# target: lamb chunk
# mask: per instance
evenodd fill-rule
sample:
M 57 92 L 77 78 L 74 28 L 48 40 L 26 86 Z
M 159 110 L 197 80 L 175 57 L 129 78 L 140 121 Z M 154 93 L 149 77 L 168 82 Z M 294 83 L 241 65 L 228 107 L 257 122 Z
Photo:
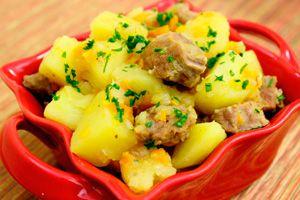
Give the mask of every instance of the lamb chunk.
M 182 35 L 178 33 L 170 32 L 159 36 L 152 41 L 146 48 L 142 55 L 144 62 L 144 68 L 150 71 L 155 76 L 164 80 L 169 81 L 175 82 L 185 86 L 189 88 L 193 88 L 200 80 L 200 75 L 205 71 L 207 59 L 201 49 L 196 46 L 193 42 Z
M 257 128 L 262 127 L 268 124 L 269 123 L 267 119 L 265 117 L 264 113 L 256 102 L 249 101 L 241 104 L 237 104 L 232 106 L 225 107 L 220 109 L 216 109 L 212 115 L 212 119 L 221 124 L 222 126 L 227 132 L 234 133 L 240 132 Z
M 48 78 L 39 73 L 34 73 L 36 74 L 29 75 L 25 75 L 23 81 L 23 85 L 32 92 L 36 94 L 47 95 L 51 95 L 57 88 L 58 87 L 54 84 L 50 82 Z
M 283 102 L 278 100 L 278 97 L 283 94 L 282 90 L 277 88 L 276 86 L 277 82 L 277 80 L 276 76 L 264 76 L 263 79 L 263 83 L 261 88 L 260 89 L 260 101 L 262 108 L 264 111 L 277 109 L 276 108 L 277 106 L 281 107 L 283 106 Z
M 178 3 L 180 4 L 176 4 L 172 9 L 173 13 L 177 15 L 178 16 L 179 22 L 183 23 L 184 24 L 188 21 L 193 19 L 199 14 L 195 12 L 194 12 L 189 9 L 188 5 L 183 3 Z
M 154 142 L 155 145 L 173 146 L 179 143 L 184 141 L 188 137 L 189 129 L 192 125 L 196 123 L 197 115 L 195 111 L 192 107 L 178 106 L 168 106 L 162 105 L 158 107 L 154 106 L 140 113 L 135 119 L 135 133 L 139 141 L 146 143 L 150 141 Z

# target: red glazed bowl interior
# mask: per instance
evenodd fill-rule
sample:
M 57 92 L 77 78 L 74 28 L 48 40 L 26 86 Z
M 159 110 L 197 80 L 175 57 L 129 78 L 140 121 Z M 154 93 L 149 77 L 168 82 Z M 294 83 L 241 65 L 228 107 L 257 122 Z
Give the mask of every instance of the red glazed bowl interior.
M 148 199 L 165 198 L 172 199 L 201 198 L 220 199 L 227 198 L 238 192 L 246 187 L 263 174 L 271 163 L 276 153 L 282 139 L 287 132 L 293 121 L 299 113 L 300 107 L 300 74 L 299 66 L 294 54 L 282 39 L 276 34 L 263 26 L 245 21 L 237 20 L 230 20 L 231 30 L 230 40 L 242 41 L 246 44 L 247 48 L 255 51 L 262 66 L 265 74 L 277 76 L 279 87 L 282 88 L 289 104 L 272 118 L 268 126 L 258 129 L 235 134 L 223 141 L 205 161 L 201 165 L 194 169 L 179 173 L 158 184 L 150 191 L 144 194 L 137 195 L 130 191 L 124 183 L 113 175 L 101 170 L 72 154 L 69 149 L 70 141 L 72 133 L 68 128 L 58 123 L 48 120 L 43 117 L 43 109 L 35 98 L 22 85 L 23 76 L 29 74 L 36 72 L 43 57 L 49 48 L 36 55 L 6 65 L 1 69 L 0 74 L 2 78 L 15 94 L 21 109 L 24 115 L 28 121 L 44 130 L 46 134 L 40 138 L 52 148 L 60 164 L 68 170 L 76 173 L 80 173 L 87 178 L 106 195 L 110 198 L 127 199 Z M 281 54 L 277 55 L 254 43 L 243 38 L 239 34 L 239 30 L 254 32 L 269 38 L 278 46 Z M 173 4 L 175 1 L 166 0 L 146 8 L 158 7 L 160 10 L 164 10 Z M 82 40 L 89 36 L 87 32 L 76 37 L 77 39 Z

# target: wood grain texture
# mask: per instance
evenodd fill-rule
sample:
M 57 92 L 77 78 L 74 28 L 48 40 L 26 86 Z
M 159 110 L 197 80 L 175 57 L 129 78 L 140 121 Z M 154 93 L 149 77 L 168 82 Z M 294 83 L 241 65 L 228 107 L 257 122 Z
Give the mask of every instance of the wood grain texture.
M 99 13 L 105 10 L 109 10 L 118 12 L 127 11 L 134 7 L 146 5 L 156 0 L 88 0 L 84 1 L 80 0 L 49 0 L 45 1 L 35 0 L 1 0 L 0 15 L 0 22 L 1 26 L 0 33 L 1 38 L 0 43 L 0 66 L 10 61 L 31 55 L 48 46 L 59 36 L 64 35 L 71 35 L 87 31 L 89 27 L 89 22 Z M 298 56 L 300 51 L 300 0 L 267 0 L 263 1 L 259 0 L 230 0 L 224 1 L 194 0 L 193 3 L 200 5 L 207 10 L 215 10 L 220 11 L 230 18 L 240 18 L 258 22 L 263 24 L 280 33 L 283 37 L 292 47 Z M 232 199 L 254 199 L 300 199 L 300 124 L 299 122 L 285 138 L 280 148 L 277 156 L 271 167 L 263 177 L 255 182 L 247 189 Z M 35 199 L 32 195 L 10 177 L 0 161 L 0 199 Z M 0 129 L 8 117 L 19 110 L 17 103 L 11 91 L 0 81 Z M 36 138 L 25 132 L 21 132 L 20 135 L 24 142 L 33 153 L 46 162 L 52 164 L 56 164 L 51 153 Z M 300 122 L 300 118 L 296 121 Z

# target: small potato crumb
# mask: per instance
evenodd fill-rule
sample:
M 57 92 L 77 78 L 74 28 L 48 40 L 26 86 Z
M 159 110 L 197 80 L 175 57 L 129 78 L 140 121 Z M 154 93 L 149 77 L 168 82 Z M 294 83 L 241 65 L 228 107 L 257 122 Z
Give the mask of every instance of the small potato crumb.
M 145 192 L 151 189 L 153 185 L 158 182 L 162 181 L 168 177 L 173 175 L 176 173 L 176 169 L 172 167 L 170 155 L 162 148 L 158 149 L 147 150 L 144 146 L 136 148 L 132 151 L 128 152 L 124 152 L 121 158 L 120 162 L 121 172 L 123 179 L 130 189 L 137 193 Z

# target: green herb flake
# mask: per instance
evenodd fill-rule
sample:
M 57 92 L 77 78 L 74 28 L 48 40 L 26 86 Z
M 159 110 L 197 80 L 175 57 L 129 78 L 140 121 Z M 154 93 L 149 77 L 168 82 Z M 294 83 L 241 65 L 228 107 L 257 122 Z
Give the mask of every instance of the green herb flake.
M 177 22 L 176 25 L 178 27 L 182 26 L 182 23 L 181 22 Z
M 92 38 L 92 40 L 88 40 L 88 42 L 87 42 L 85 47 L 83 47 L 84 50 L 88 50 L 93 48 L 95 42 Z
M 215 81 L 223 81 L 223 75 L 219 76 L 216 75 Z
M 188 114 L 183 114 L 182 111 L 176 108 L 174 108 L 174 112 L 175 116 L 178 120 L 173 124 L 178 127 L 182 127 L 186 122 L 188 118 Z
M 176 100 L 178 103 L 181 103 L 180 99 L 178 97 L 174 96 L 172 96 L 172 99 Z
M 273 76 L 269 81 L 267 87 L 270 88 L 273 84 L 274 80 Z
M 65 73 L 67 73 L 69 69 L 70 68 L 68 64 L 64 64 L 64 69 Z
M 210 83 L 205 83 L 205 91 L 208 92 L 212 91 L 212 84 Z
M 167 53 L 166 49 L 160 48 L 156 48 L 155 47 L 154 52 L 160 53 L 162 56 L 162 54 L 166 54 Z
M 159 25 L 162 26 L 163 26 L 169 23 L 169 22 L 172 18 L 173 17 L 173 13 L 171 12 L 160 12 L 162 13 L 158 13 L 156 19 Z
M 122 24 L 123 29 L 124 28 L 128 28 L 129 26 L 129 24 L 125 22 L 123 23 Z
M 66 51 L 64 51 L 61 56 L 64 58 L 66 58 Z
M 138 100 L 143 96 L 146 94 L 146 90 L 141 91 L 140 93 L 136 93 L 135 91 L 128 89 L 124 94 L 124 96 L 129 97 L 133 97 L 133 98 L 129 100 L 130 106 L 131 107 L 133 107 L 135 102 L 137 101 L 135 100 Z
M 112 84 L 108 84 L 105 89 L 106 96 L 106 100 L 109 101 L 110 101 L 110 92 L 112 89 L 116 89 L 119 90 L 120 88 L 120 86 L 119 85 L 115 83 L 110 83 Z
M 156 108 L 160 106 L 160 102 L 157 102 L 155 105 Z
M 146 39 L 141 35 L 137 35 L 133 36 L 128 36 L 127 41 L 126 39 L 125 43 L 127 47 L 127 51 L 128 53 L 132 53 L 136 47 L 138 43 L 144 44 L 144 46 L 139 50 L 135 52 L 138 53 L 142 53 L 142 52 L 150 42 L 150 41 Z
M 175 60 L 173 56 L 168 56 L 167 59 L 168 62 L 171 63 L 175 61 L 173 60 Z
M 230 76 L 234 76 L 236 74 L 231 70 L 231 68 L 229 72 Z
M 233 81 L 237 82 L 241 82 L 241 80 L 239 79 L 237 79 Z
M 111 56 L 111 54 L 107 54 L 105 57 L 105 61 L 103 69 L 103 73 L 105 73 L 108 62 Z
M 122 51 L 123 47 L 119 47 L 121 48 L 112 49 L 112 51 L 114 51 L 118 52 Z
M 55 93 L 54 93 L 51 95 L 53 100 L 56 101 L 58 101 L 60 97 L 61 96 L 59 96 Z
M 232 58 L 230 59 L 232 63 L 233 61 L 234 63 L 236 54 L 234 51 L 230 51 L 229 54 L 230 57 Z
M 117 118 L 119 122 L 123 122 L 124 109 L 120 107 L 119 102 L 117 98 L 113 97 L 111 100 L 112 103 L 114 103 L 117 111 Z
M 277 99 L 279 102 L 283 101 L 285 98 L 284 94 L 282 94 L 278 96 Z
M 208 41 L 206 44 L 206 46 L 200 46 L 200 49 L 205 52 L 209 52 L 210 49 L 212 45 L 216 43 L 216 41 L 214 40 L 212 41 Z
M 245 90 L 249 83 L 249 80 L 246 80 L 242 82 L 242 89 Z
M 113 43 L 117 41 L 117 40 L 121 40 L 122 38 L 120 33 L 115 29 L 114 34 L 112 37 L 108 39 L 108 42 Z
M 221 53 L 220 53 L 213 57 L 209 58 L 207 62 L 207 66 L 209 69 L 213 68 L 216 63 L 220 57 L 221 57 L 226 53 L 223 52 Z
M 216 37 L 217 36 L 217 32 L 215 31 L 209 26 L 208 29 L 209 29 L 207 35 L 207 37 Z
M 153 126 L 153 122 L 151 121 L 149 121 L 145 123 L 145 125 L 148 129 L 149 128 Z
M 122 13 L 118 13 L 117 17 L 119 18 L 123 18 L 124 16 L 124 14 Z
M 98 51 L 100 52 L 97 52 L 97 59 L 100 57 L 105 57 L 106 53 L 102 51 Z
M 74 74 L 72 75 L 73 77 L 72 79 L 71 75 L 66 75 L 66 79 L 65 79 L 68 84 L 69 84 L 79 92 L 80 92 L 80 88 L 78 86 L 79 82 L 76 80 L 75 79 Z
M 241 68 L 240 71 L 240 75 L 242 73 L 247 66 L 249 64 L 245 63 Z
M 256 108 L 255 107 L 255 112 L 259 114 L 260 112 L 260 110 Z
M 153 140 L 149 140 L 145 142 L 144 145 L 147 149 L 155 149 L 156 148 L 155 141 Z

